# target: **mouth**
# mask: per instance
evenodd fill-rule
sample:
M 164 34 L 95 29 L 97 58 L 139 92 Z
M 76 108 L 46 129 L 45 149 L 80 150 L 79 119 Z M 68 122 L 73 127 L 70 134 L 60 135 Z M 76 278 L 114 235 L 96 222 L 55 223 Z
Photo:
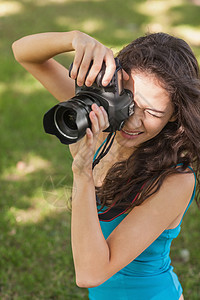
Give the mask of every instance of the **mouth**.
M 130 131 L 123 129 L 122 130 L 123 132 L 127 134 L 132 135 L 134 136 L 135 134 L 135 136 L 138 135 L 142 134 L 144 132 L 140 131 Z
M 143 132 L 139 131 L 128 131 L 124 129 L 123 129 L 120 131 L 123 138 L 128 139 L 135 139 L 139 137 Z

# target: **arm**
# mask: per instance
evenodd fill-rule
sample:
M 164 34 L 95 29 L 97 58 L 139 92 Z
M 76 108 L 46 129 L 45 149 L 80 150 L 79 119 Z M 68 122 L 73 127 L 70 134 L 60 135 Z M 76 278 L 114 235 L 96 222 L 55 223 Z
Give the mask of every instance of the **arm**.
M 165 181 L 160 191 L 149 199 L 139 206 L 134 208 L 129 214 L 115 229 L 105 241 L 99 223 L 96 206 L 96 200 L 93 181 L 74 175 L 74 185 L 79 187 L 73 195 L 72 216 L 72 235 L 73 253 L 76 273 L 77 285 L 81 287 L 93 287 L 101 284 L 127 265 L 145 250 L 149 246 L 153 243 L 156 239 L 178 216 L 182 214 L 186 208 L 193 191 L 194 182 L 194 178 L 193 174 L 183 174 L 185 175 L 172 176 Z
M 194 186 L 194 178 L 193 174 L 178 174 L 169 176 L 164 182 L 158 192 L 150 197 L 139 206 L 135 207 L 110 235 L 106 241 L 104 238 L 100 226 L 97 213 L 95 191 L 91 167 L 94 146 L 96 137 L 101 128 L 103 129 L 102 114 L 93 107 L 93 112 L 96 116 L 96 120 L 90 112 L 90 117 L 92 124 L 92 132 L 88 130 L 85 140 L 80 141 L 79 146 L 70 146 L 74 159 L 73 165 L 74 181 L 74 186 L 72 200 L 72 247 L 76 276 L 77 285 L 84 287 L 93 287 L 101 284 L 117 272 L 127 265 L 139 255 L 151 244 L 152 244 L 161 233 L 170 226 L 170 224 L 184 213 L 192 194 Z
M 63 101 L 74 96 L 74 79 L 77 79 L 78 84 L 81 85 L 84 83 L 86 74 L 91 61 L 93 58 L 94 64 L 87 78 L 86 85 L 91 85 L 95 79 L 101 67 L 103 61 L 106 61 L 106 72 L 104 79 L 109 82 L 113 75 L 115 68 L 114 58 L 112 51 L 91 37 L 79 31 L 72 31 L 70 32 L 56 32 L 42 33 L 28 36 L 14 42 L 12 46 L 16 60 L 38 80 L 42 83 L 47 90 L 56 98 L 61 101 Z M 61 53 L 69 52 L 71 51 L 75 51 L 74 65 L 72 72 L 72 78 L 69 77 L 68 70 L 63 66 L 54 60 L 53 57 Z

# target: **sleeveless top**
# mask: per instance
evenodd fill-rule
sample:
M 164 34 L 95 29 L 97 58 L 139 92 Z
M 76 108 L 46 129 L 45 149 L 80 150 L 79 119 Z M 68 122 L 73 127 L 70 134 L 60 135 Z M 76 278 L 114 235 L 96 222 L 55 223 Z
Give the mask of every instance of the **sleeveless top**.
M 133 261 L 102 284 L 96 287 L 90 288 L 88 289 L 89 293 L 89 299 L 92 300 L 178 300 L 182 294 L 183 290 L 176 274 L 175 274 L 171 265 L 170 252 L 170 247 L 173 239 L 177 237 L 180 233 L 182 220 L 186 212 L 194 199 L 196 187 L 196 176 L 195 178 L 195 185 L 193 193 L 189 203 L 178 226 L 172 229 L 164 230 L 160 236 Z M 125 212 L 109 222 L 100 221 L 101 229 L 106 240 L 109 235 L 113 231 L 127 215 Z

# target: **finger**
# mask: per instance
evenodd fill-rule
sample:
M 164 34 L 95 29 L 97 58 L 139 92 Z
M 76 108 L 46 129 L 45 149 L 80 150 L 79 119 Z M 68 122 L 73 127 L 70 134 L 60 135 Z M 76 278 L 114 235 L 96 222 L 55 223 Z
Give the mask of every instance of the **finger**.
M 116 69 L 116 66 L 113 54 L 111 50 L 110 50 L 109 54 L 106 55 L 104 59 L 105 63 L 106 63 L 106 67 L 105 74 L 104 74 L 102 82 L 103 86 L 104 86 L 108 85 L 112 78 Z
M 100 108 L 102 112 L 104 119 L 105 125 L 105 129 L 110 126 L 107 112 L 106 111 L 103 106 L 100 106 Z
M 94 82 L 102 67 L 102 62 L 103 64 L 104 58 L 109 49 L 100 43 L 96 43 L 94 48 L 93 46 L 93 50 L 92 52 L 93 56 L 93 64 L 90 70 L 86 80 L 86 85 L 89 86 Z
M 108 117 L 106 112 L 102 106 L 98 107 L 95 103 L 94 105 L 93 103 L 92 108 L 95 114 L 98 121 L 98 129 L 102 131 L 103 130 L 108 127 Z
M 78 71 L 77 82 L 78 85 L 81 86 L 84 84 L 87 72 L 88 72 L 89 67 L 92 60 L 92 52 L 89 50 L 85 52 L 82 60 Z
M 97 135 L 99 132 L 100 131 L 98 118 L 97 117 L 94 111 L 91 111 L 89 115 L 91 122 L 92 133 L 95 135 Z
M 72 79 L 76 79 L 78 74 L 78 72 L 81 62 L 83 58 L 83 50 L 81 49 L 77 49 L 77 52 L 76 50 L 74 59 L 73 63 L 73 66 L 71 72 L 71 77 Z
M 88 145 L 92 145 L 93 143 L 93 134 L 90 128 L 87 128 L 86 131 L 87 141 Z
M 95 80 L 102 67 L 103 59 L 103 55 L 102 57 L 98 57 L 98 59 L 95 58 L 92 66 L 87 76 L 85 83 L 87 86 L 91 86 Z

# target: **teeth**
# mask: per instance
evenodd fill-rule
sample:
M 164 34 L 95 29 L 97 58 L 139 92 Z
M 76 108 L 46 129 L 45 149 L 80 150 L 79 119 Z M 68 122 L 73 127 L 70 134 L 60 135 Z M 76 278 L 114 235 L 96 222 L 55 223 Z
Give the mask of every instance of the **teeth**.
M 124 130 L 123 130 L 125 133 L 130 135 L 135 136 L 140 134 L 140 132 L 138 133 L 131 133 Z

